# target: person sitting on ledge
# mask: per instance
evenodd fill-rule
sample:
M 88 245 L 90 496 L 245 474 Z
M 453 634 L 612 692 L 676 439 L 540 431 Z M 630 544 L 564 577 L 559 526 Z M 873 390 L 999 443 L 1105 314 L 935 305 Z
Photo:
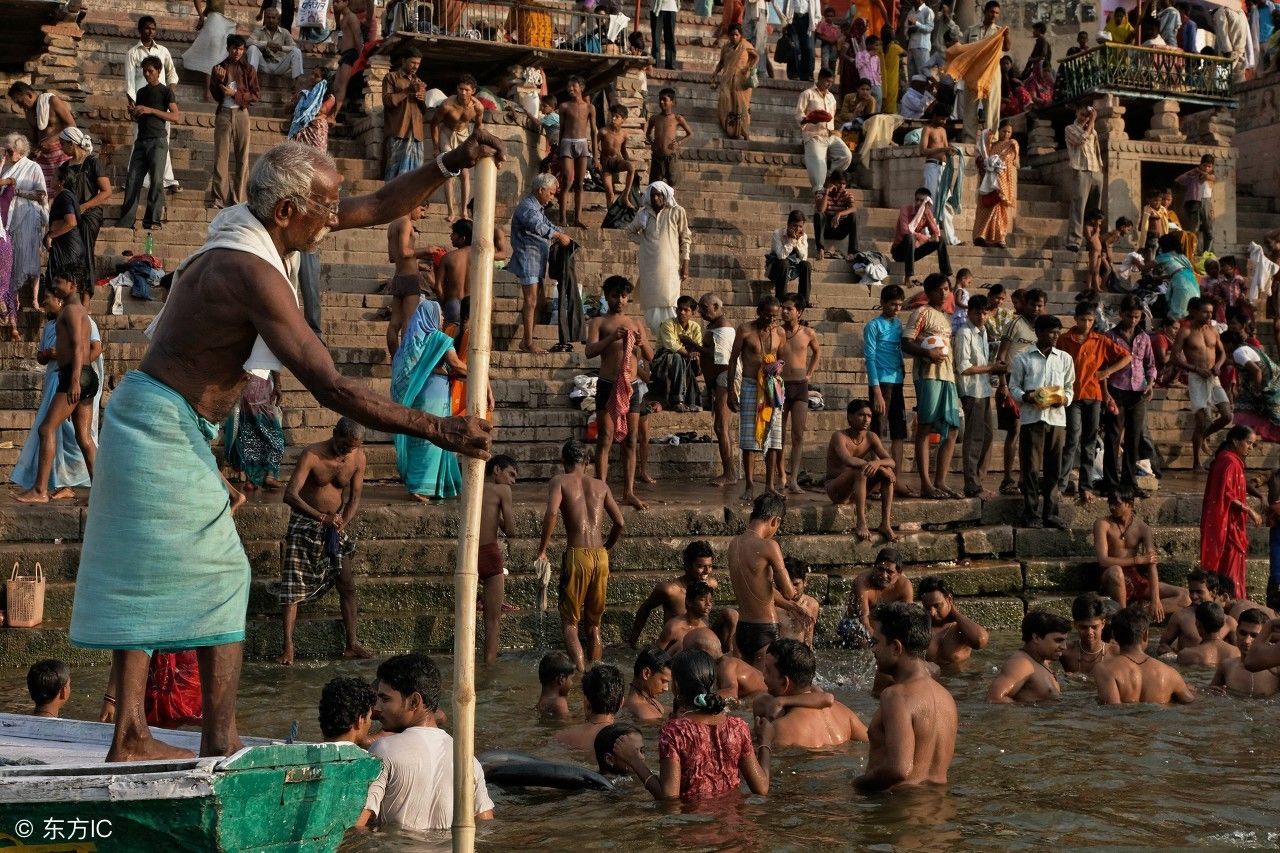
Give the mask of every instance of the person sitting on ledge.
M 931 575 L 920 579 L 918 587 L 918 599 L 930 617 L 932 635 L 928 650 L 927 661 L 941 665 L 959 663 L 968 660 L 974 650 L 985 648 L 989 639 L 988 632 L 978 623 L 965 615 L 955 606 L 952 588 L 945 577 Z
M 891 518 L 896 479 L 893 460 L 877 436 L 869 430 L 872 417 L 872 404 L 866 400 L 852 400 L 847 407 L 848 428 L 833 434 L 827 446 L 826 494 L 834 505 L 853 504 L 855 512 L 855 537 L 864 541 L 872 538 L 866 520 L 866 501 L 868 491 L 878 484 L 882 507 L 881 525 L 877 530 L 890 542 L 898 538 L 892 527 Z
M 633 680 L 627 689 L 622 709 L 638 722 L 647 723 L 660 721 L 668 716 L 668 710 L 658 697 L 669 691 L 671 682 L 670 657 L 659 648 L 651 646 L 640 651 L 633 666 Z
M 1153 620 L 1163 622 L 1166 613 L 1173 613 L 1192 603 L 1187 591 L 1175 585 L 1160 581 L 1157 565 L 1158 560 L 1151 527 L 1135 513 L 1133 494 L 1119 490 L 1108 497 L 1109 514 L 1096 520 L 1093 532 L 1095 554 L 1101 574 L 1099 591 L 1115 600 L 1122 608 L 1134 603 L 1149 602 Z

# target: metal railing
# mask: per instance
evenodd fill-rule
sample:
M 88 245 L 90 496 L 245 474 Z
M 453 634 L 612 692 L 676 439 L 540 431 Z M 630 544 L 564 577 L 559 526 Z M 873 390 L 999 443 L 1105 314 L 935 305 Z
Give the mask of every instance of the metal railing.
M 1169 49 L 1107 43 L 1061 60 L 1054 85 L 1054 100 L 1060 104 L 1099 94 L 1110 94 L 1149 99 L 1170 98 L 1185 102 L 1216 105 L 1234 103 L 1232 62 L 1229 58 L 1189 53 Z
M 599 54 L 624 54 L 633 23 L 624 15 L 610 15 L 598 6 L 593 12 L 510 0 L 397 0 L 388 11 L 388 32 L 411 32 L 472 39 L 479 41 Z

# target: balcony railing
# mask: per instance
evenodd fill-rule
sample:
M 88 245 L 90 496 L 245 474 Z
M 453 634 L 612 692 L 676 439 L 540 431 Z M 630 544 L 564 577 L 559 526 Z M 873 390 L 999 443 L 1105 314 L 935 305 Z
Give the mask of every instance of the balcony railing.
M 399 0 L 391 9 L 389 31 L 419 33 L 471 39 L 486 42 L 602 54 L 624 53 L 631 28 L 631 20 L 623 15 L 608 15 L 603 10 L 583 11 L 510 0 Z
M 1183 102 L 1216 105 L 1234 105 L 1234 91 L 1231 70 L 1232 64 L 1229 58 L 1188 53 L 1167 49 L 1107 43 L 1060 61 L 1055 83 L 1055 102 L 1069 102 L 1099 94 L 1109 94 L 1148 99 L 1173 99 Z

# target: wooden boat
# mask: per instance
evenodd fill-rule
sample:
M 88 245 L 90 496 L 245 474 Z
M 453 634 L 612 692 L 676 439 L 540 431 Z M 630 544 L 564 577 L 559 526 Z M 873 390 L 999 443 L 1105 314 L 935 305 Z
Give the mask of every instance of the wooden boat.
M 107 764 L 103 761 L 114 731 L 109 724 L 0 714 L 0 847 L 40 853 L 69 853 L 73 851 L 334 851 L 360 814 L 369 784 L 379 772 L 380 761 L 349 743 L 288 743 L 245 737 L 245 747 L 232 756 Z M 197 751 L 199 732 L 165 731 L 159 735 L 168 744 Z

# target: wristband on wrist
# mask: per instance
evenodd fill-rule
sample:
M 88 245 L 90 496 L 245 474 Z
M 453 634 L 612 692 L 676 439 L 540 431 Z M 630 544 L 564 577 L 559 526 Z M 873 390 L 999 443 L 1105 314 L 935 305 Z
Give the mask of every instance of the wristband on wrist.
M 458 177 L 461 173 L 461 170 L 455 171 L 450 171 L 443 161 L 443 153 L 436 155 L 435 161 L 438 168 L 443 175 L 450 178 Z

